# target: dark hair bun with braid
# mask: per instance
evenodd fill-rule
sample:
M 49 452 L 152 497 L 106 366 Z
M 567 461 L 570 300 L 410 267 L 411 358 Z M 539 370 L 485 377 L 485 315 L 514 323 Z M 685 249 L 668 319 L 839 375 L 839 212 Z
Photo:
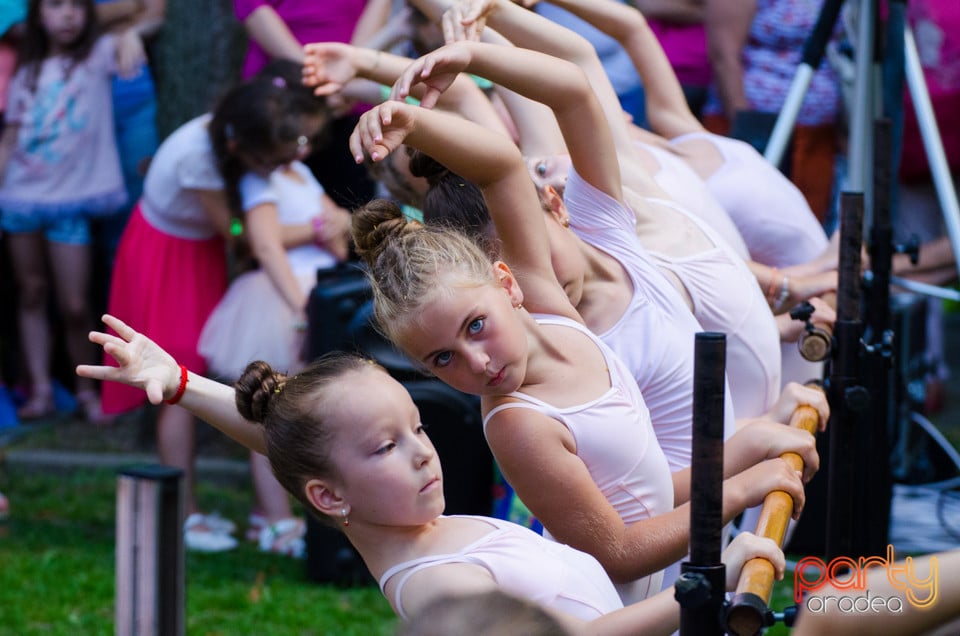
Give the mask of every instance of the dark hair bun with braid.
M 445 166 L 428 155 L 418 150 L 412 149 L 409 165 L 410 173 L 414 176 L 426 179 L 430 186 L 434 186 L 450 172 Z
M 279 390 L 286 380 L 286 376 L 275 372 L 269 364 L 263 361 L 254 361 L 249 364 L 235 384 L 235 396 L 236 406 L 240 414 L 248 420 L 263 424 L 273 399 L 279 394 Z

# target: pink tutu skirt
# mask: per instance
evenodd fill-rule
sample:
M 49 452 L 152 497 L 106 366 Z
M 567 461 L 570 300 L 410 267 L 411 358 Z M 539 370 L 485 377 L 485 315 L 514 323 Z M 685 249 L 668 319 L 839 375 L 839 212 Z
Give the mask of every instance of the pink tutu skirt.
M 241 275 L 234 279 L 225 295 L 211 314 L 200 335 L 198 350 L 205 358 L 212 373 L 231 381 L 237 379 L 252 360 L 265 360 L 277 371 L 294 373 L 302 367 L 301 352 L 306 331 L 294 329 L 299 313 L 291 310 L 267 275 L 263 270 L 255 270 Z M 302 291 L 307 294 L 315 283 L 316 275 L 309 273 L 298 276 Z
M 196 349 L 199 335 L 209 315 L 227 288 L 225 245 L 219 236 L 204 240 L 191 240 L 174 237 L 161 232 L 149 224 L 143 216 L 139 204 L 135 208 L 121 238 L 112 275 L 108 312 L 151 339 L 194 373 L 205 374 L 207 369 L 205 361 Z M 146 399 L 145 391 L 112 382 L 105 382 L 102 391 L 103 410 L 107 413 L 122 413 L 142 405 Z M 105 355 L 105 364 L 116 364 L 111 358 Z

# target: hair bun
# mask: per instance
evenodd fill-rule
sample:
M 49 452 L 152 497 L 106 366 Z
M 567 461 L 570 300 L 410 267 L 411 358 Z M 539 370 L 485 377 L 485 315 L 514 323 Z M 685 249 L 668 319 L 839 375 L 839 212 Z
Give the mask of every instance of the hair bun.
M 409 171 L 414 176 L 426 179 L 431 186 L 435 185 L 451 172 L 442 164 L 423 152 L 413 149 L 409 163 Z
M 279 393 L 286 379 L 285 375 L 275 372 L 267 362 L 257 360 L 250 363 L 235 384 L 236 395 L 235 399 L 237 408 L 240 414 L 248 420 L 262 424 L 265 420 L 269 408 L 273 400 Z
M 393 201 L 385 199 L 375 199 L 355 211 L 352 216 L 352 234 L 357 254 L 371 267 L 386 246 L 394 239 L 410 229 L 411 224 L 407 220 L 399 206 Z

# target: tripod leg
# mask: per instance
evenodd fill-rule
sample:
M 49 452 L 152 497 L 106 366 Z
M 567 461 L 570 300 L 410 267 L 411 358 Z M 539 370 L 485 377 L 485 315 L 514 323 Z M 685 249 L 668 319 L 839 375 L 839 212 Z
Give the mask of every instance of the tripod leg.
M 956 263 L 960 268 L 960 205 L 958 205 L 957 192 L 951 175 L 928 91 L 923 74 L 916 45 L 911 28 L 905 27 L 905 64 L 907 81 L 931 171 L 932 178 L 942 207 L 945 225 L 950 238 Z
M 814 70 L 819 67 L 842 5 L 843 0 L 826 0 L 821 10 L 813 30 L 805 42 L 801 63 L 796 72 L 764 152 L 765 159 L 774 166 L 779 166 L 793 130 L 801 106 L 813 76 Z

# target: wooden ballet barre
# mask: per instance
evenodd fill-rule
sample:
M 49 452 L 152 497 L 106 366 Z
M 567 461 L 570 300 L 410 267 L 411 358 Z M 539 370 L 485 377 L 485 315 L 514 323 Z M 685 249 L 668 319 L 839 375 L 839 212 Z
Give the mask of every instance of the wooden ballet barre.
M 726 613 L 726 626 L 728 633 L 738 636 L 753 636 L 772 623 L 772 615 L 768 606 L 775 578 L 775 567 L 765 558 L 754 558 L 747 561 L 742 568 L 734 596 Z M 782 548 L 788 523 L 793 516 L 793 501 L 791 496 L 783 491 L 772 491 L 765 497 L 755 532 L 759 536 L 772 539 Z M 819 423 L 819 413 L 813 406 L 801 405 L 794 410 L 789 425 L 816 435 Z M 802 458 L 796 453 L 788 452 L 780 455 L 792 469 L 802 472 L 804 467 Z

